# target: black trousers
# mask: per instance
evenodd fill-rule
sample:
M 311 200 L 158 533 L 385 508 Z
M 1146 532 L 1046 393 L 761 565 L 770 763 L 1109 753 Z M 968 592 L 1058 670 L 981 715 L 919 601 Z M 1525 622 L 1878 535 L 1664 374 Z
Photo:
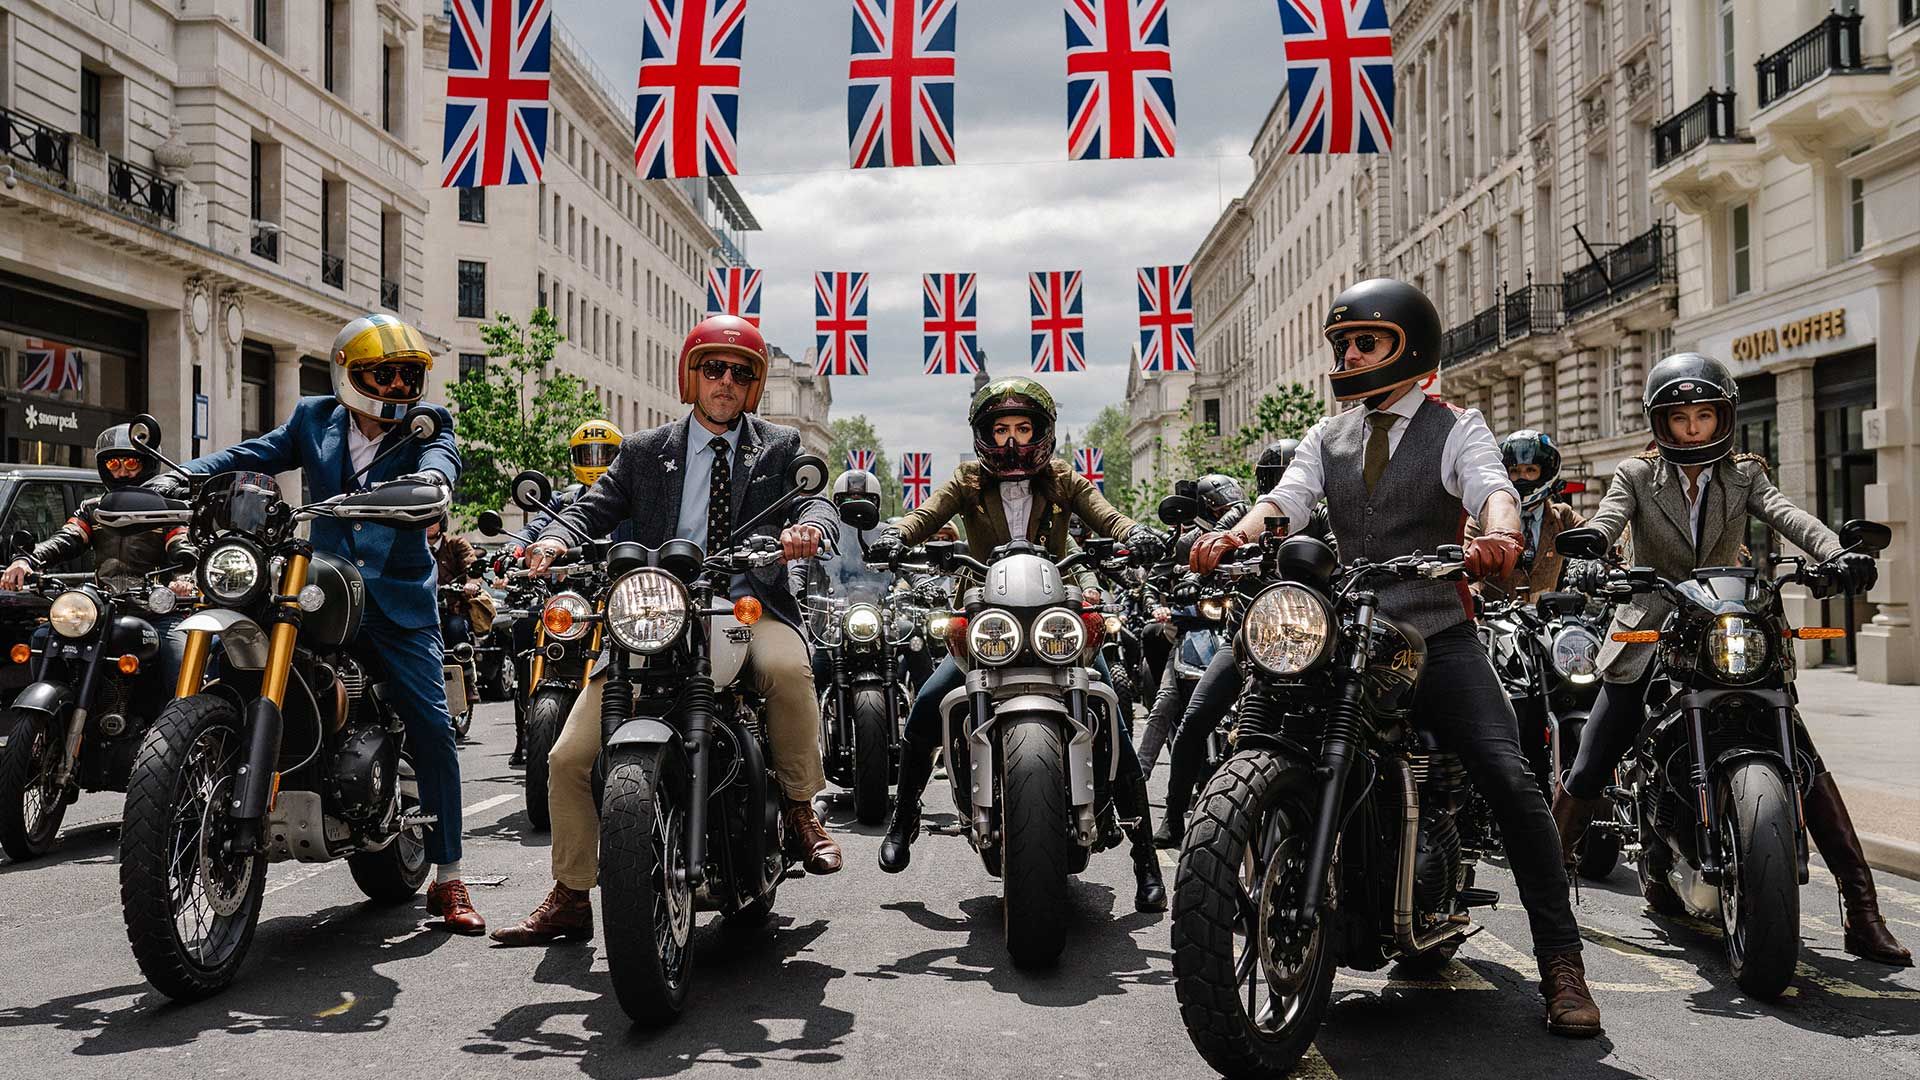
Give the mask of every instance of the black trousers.
M 909 710 L 903 734 L 902 756 L 915 755 L 922 761 L 929 761 L 944 737 L 944 724 L 939 712 L 940 701 L 950 692 L 965 685 L 965 675 L 950 656 L 942 659 L 919 689 Z M 1140 764 L 1132 739 L 1131 724 L 1120 723 L 1121 747 L 1120 777 L 1123 781 L 1141 774 Z M 1111 673 L 1104 659 L 1096 653 L 1095 666 L 1102 680 L 1110 683 Z
M 1170 663 L 1160 696 L 1156 701 L 1152 724 L 1166 714 L 1167 731 L 1163 738 L 1171 747 L 1166 806 L 1169 818 L 1187 811 L 1206 764 L 1208 737 L 1231 711 L 1245 683 L 1234 659 L 1231 647 L 1224 647 L 1217 651 L 1202 676 L 1186 694 L 1180 694 L 1173 668 Z M 1151 768 L 1151 762 L 1143 750 L 1143 760 Z
M 1502 835 L 1509 863 L 1528 916 L 1536 954 L 1542 956 L 1580 951 L 1581 941 L 1573 914 L 1557 830 L 1522 749 L 1514 710 L 1471 623 L 1462 623 L 1427 638 L 1427 658 L 1415 690 L 1414 714 L 1421 727 L 1433 733 L 1442 746 L 1459 756 L 1472 782 L 1489 804 Z

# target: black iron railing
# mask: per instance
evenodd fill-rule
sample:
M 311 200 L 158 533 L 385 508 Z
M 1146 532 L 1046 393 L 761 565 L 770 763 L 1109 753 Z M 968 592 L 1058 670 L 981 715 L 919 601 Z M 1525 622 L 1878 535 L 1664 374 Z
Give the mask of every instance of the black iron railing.
M 1600 255 L 1598 261 L 1590 261 L 1566 273 L 1563 280 L 1564 310 L 1569 319 L 1590 310 L 1631 297 L 1654 285 L 1675 280 L 1673 232 L 1669 225 L 1658 225 Z
M 1440 365 L 1443 370 L 1491 349 L 1500 342 L 1502 305 L 1496 304 L 1478 313 L 1467 322 L 1448 330 L 1443 336 Z
M 1759 105 L 1763 108 L 1831 71 L 1857 70 L 1863 66 L 1860 31 L 1863 16 L 1859 13 L 1845 14 L 1832 12 L 1815 27 L 1781 49 L 1756 61 Z
M 110 155 L 107 168 L 108 192 L 111 197 L 155 214 L 169 221 L 177 221 L 177 185 L 153 171 Z
M 1506 294 L 1504 334 L 1509 339 L 1553 333 L 1560 328 L 1563 309 L 1562 299 L 1563 289 L 1559 284 L 1529 284 Z
M 6 155 L 32 164 L 65 177 L 70 177 L 70 134 L 56 129 L 21 112 L 0 107 L 0 143 Z
M 400 308 L 401 296 L 400 282 L 382 277 L 380 288 L 380 302 L 383 307 L 397 312 Z
M 1709 90 L 1704 96 L 1680 112 L 1658 124 L 1654 130 L 1654 164 L 1657 169 L 1677 159 L 1707 141 L 1734 138 L 1735 94 L 1731 91 Z
M 267 222 L 253 221 L 250 242 L 250 250 L 254 255 L 277 262 L 279 258 L 279 227 Z
M 336 289 L 344 287 L 344 278 L 345 262 L 342 256 L 323 251 L 320 255 L 321 279 L 323 283 Z

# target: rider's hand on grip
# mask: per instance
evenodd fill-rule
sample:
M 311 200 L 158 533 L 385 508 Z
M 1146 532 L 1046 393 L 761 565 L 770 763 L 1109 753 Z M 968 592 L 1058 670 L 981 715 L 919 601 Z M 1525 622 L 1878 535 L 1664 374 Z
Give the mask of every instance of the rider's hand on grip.
M 1873 556 L 1858 551 L 1837 556 L 1832 565 L 1840 584 L 1847 593 L 1860 594 L 1870 592 L 1877 581 L 1877 563 Z
M 1229 531 L 1205 533 L 1193 543 L 1188 567 L 1194 572 L 1201 574 L 1212 573 L 1226 553 L 1243 546 L 1244 542 L 1238 534 Z
M 550 568 L 558 557 L 566 551 L 565 546 L 556 540 L 542 539 L 527 548 L 526 561 L 527 568 L 531 573 L 538 574 Z
M 1502 580 L 1513 572 L 1524 549 L 1523 539 L 1516 533 L 1504 530 L 1494 530 L 1473 538 L 1465 547 L 1465 568 L 1469 576 L 1482 579 Z
M 889 565 L 897 561 L 904 554 L 906 547 L 902 534 L 893 529 L 887 529 L 879 534 L 867 547 L 866 558 L 869 563 Z
M 1158 532 L 1145 524 L 1135 526 L 1125 535 L 1125 541 L 1129 549 L 1131 557 L 1135 562 L 1149 564 L 1158 560 L 1164 552 L 1164 543 Z

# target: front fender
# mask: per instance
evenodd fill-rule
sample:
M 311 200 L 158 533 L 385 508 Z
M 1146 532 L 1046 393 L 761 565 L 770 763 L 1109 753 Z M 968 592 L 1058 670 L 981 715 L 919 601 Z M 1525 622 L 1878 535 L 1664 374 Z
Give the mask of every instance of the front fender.
M 664 722 L 648 717 L 636 717 L 627 720 L 608 738 L 605 745 L 608 750 L 627 746 L 646 747 L 680 743 L 681 739 L 678 733 Z
M 236 668 L 244 670 L 260 670 L 265 668 L 268 652 L 268 636 L 259 624 L 246 615 L 226 609 L 208 608 L 194 613 L 181 621 L 175 629 L 185 632 L 199 631 L 211 633 L 220 638 L 225 656 Z
M 37 713 L 51 720 L 57 717 L 71 705 L 74 695 L 71 686 L 60 683 L 42 681 L 31 684 L 20 691 L 11 704 L 14 709 Z

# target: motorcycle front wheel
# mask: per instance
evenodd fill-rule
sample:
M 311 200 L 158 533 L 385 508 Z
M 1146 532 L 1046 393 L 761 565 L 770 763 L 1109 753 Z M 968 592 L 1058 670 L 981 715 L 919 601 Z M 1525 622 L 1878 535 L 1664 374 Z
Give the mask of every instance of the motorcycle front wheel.
M 1047 715 L 1008 718 L 1003 722 L 1001 775 L 1003 915 L 1008 950 L 1016 967 L 1044 967 L 1056 962 L 1064 947 L 1070 870 L 1075 843 L 1068 834 L 1071 821 L 1064 740 L 1058 721 Z
M 66 791 L 55 780 L 65 742 L 44 714 L 16 709 L 7 711 L 5 728 L 10 734 L 6 747 L 0 751 L 0 846 L 14 863 L 23 862 L 45 854 L 55 846 L 68 803 Z
M 636 1024 L 657 1028 L 677 1019 L 685 1003 L 693 967 L 694 896 L 687 877 L 685 821 L 688 781 L 681 756 L 662 747 L 621 751 L 609 761 L 602 814 L 600 884 L 609 971 L 620 1006 Z
M 1775 762 L 1761 758 L 1736 763 L 1722 776 L 1718 792 L 1722 854 L 1725 863 L 1721 885 L 1721 914 L 1728 960 L 1740 988 L 1762 1001 L 1775 999 L 1788 988 L 1797 967 L 1799 946 L 1799 895 L 1795 828 L 1789 787 Z
M 875 825 L 885 820 L 888 808 L 888 795 L 893 757 L 892 732 L 887 715 L 886 691 L 876 687 L 868 687 L 854 692 L 851 703 L 854 743 L 854 766 L 853 787 L 855 815 L 861 824 Z
M 536 690 L 527 706 L 525 741 L 525 805 L 530 824 L 537 831 L 548 831 L 551 826 L 548 798 L 549 778 L 548 756 L 562 728 L 574 698 L 574 692 L 563 687 L 547 686 Z
M 177 1000 L 196 1000 L 219 992 L 233 981 L 253 939 L 260 912 L 267 864 L 264 854 L 238 854 L 230 849 L 234 824 L 226 812 L 247 747 L 239 714 L 230 701 L 211 694 L 173 700 L 163 709 L 141 745 L 131 773 L 121 835 L 121 899 L 128 938 L 141 972 L 158 991 Z

